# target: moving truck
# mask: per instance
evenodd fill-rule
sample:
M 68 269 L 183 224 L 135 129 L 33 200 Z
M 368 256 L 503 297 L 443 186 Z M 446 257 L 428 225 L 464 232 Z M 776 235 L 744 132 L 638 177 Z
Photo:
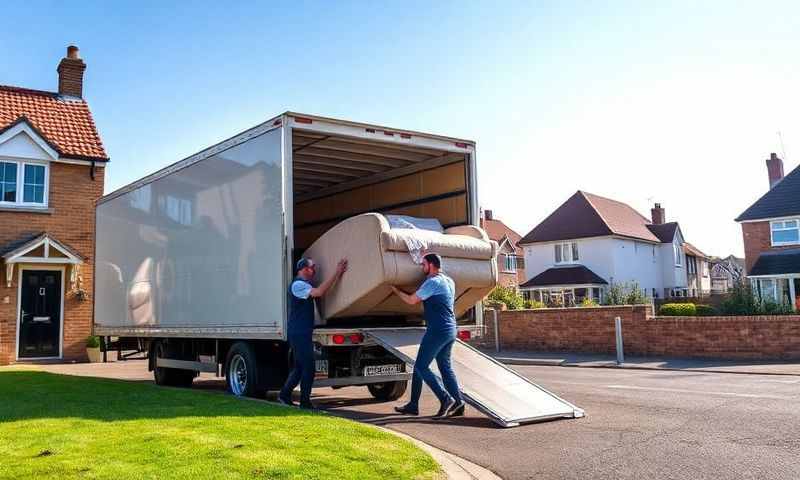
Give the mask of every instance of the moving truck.
M 148 352 L 149 367 L 159 385 L 189 386 L 200 371 L 225 376 L 228 388 L 233 394 L 255 396 L 280 387 L 288 374 L 291 354 L 286 343 L 287 292 L 296 259 L 322 234 L 342 220 L 368 211 L 435 218 L 445 227 L 479 223 L 474 141 L 288 112 L 104 196 L 97 204 L 96 229 L 95 333 L 107 342 L 136 343 Z M 388 316 L 366 322 L 355 319 L 332 319 L 315 332 L 318 377 L 314 386 L 364 385 L 377 399 L 396 399 L 404 393 L 410 374 L 404 361 L 370 335 L 370 331 L 419 325 L 417 318 Z M 474 319 L 482 314 L 479 308 L 469 313 Z

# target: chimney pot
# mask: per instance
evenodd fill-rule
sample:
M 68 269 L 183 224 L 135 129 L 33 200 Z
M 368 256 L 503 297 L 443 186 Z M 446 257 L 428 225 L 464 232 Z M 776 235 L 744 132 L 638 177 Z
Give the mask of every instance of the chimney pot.
M 777 156 L 776 153 L 771 153 L 769 158 L 766 162 L 768 172 L 769 188 L 773 188 L 784 176 L 783 162 L 782 159 Z
M 484 216 L 486 220 L 493 220 L 493 211 L 488 209 L 484 211 Z
M 651 210 L 651 215 L 652 223 L 659 225 L 665 223 L 665 209 L 661 207 L 661 203 L 655 203 L 653 208 Z
M 61 60 L 57 68 L 58 76 L 58 94 L 75 97 L 82 98 L 83 80 L 83 75 L 87 65 L 80 59 L 78 46 L 71 45 L 67 47 L 67 56 Z

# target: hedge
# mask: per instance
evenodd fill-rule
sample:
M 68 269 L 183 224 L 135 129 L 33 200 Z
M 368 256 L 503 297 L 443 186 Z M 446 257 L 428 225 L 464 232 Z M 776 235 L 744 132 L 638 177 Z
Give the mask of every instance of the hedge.
M 719 314 L 716 308 L 710 305 L 698 304 L 695 305 L 696 311 L 696 315 L 701 316 L 714 316 Z
M 697 309 L 695 304 L 691 303 L 667 303 L 660 307 L 658 314 L 662 316 L 697 316 Z

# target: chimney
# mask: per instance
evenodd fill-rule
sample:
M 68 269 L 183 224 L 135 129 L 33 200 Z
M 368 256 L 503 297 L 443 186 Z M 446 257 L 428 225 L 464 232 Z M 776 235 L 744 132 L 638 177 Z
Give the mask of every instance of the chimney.
M 651 210 L 651 218 L 653 224 L 665 224 L 665 209 L 661 207 L 660 203 L 655 203 L 653 208 Z
M 83 82 L 83 76 L 86 66 L 79 56 L 79 50 L 77 46 L 71 45 L 67 47 L 67 56 L 60 61 L 57 70 L 59 78 L 58 92 L 62 95 L 82 98 Z
M 769 158 L 766 162 L 768 172 L 768 176 L 770 189 L 774 187 L 784 176 L 783 162 L 782 159 L 777 156 L 776 153 L 771 153 Z
M 484 210 L 484 216 L 485 220 L 493 220 L 493 214 L 492 210 L 487 210 Z

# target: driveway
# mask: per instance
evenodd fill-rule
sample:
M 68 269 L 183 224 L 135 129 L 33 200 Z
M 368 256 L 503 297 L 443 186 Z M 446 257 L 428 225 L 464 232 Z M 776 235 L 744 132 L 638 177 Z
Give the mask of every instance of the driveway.
M 586 410 L 586 419 L 560 420 L 508 429 L 500 428 L 474 410 L 469 410 L 466 417 L 440 422 L 426 418 L 403 417 L 392 412 L 393 403 L 374 403 L 365 388 L 319 389 L 314 398 L 316 404 L 333 414 L 377 424 L 411 435 L 425 442 L 487 467 L 507 479 L 667 478 L 676 479 L 800 479 L 800 414 L 796 408 L 800 397 L 800 376 L 739 375 L 719 373 L 570 368 L 547 366 L 516 366 L 517 370 Z M 47 367 L 50 371 L 150 381 L 143 361 L 97 365 L 56 365 Z M 195 382 L 198 388 L 223 389 L 224 382 L 206 376 Z M 436 410 L 435 399 L 426 392 L 423 398 L 423 411 L 431 414 Z

